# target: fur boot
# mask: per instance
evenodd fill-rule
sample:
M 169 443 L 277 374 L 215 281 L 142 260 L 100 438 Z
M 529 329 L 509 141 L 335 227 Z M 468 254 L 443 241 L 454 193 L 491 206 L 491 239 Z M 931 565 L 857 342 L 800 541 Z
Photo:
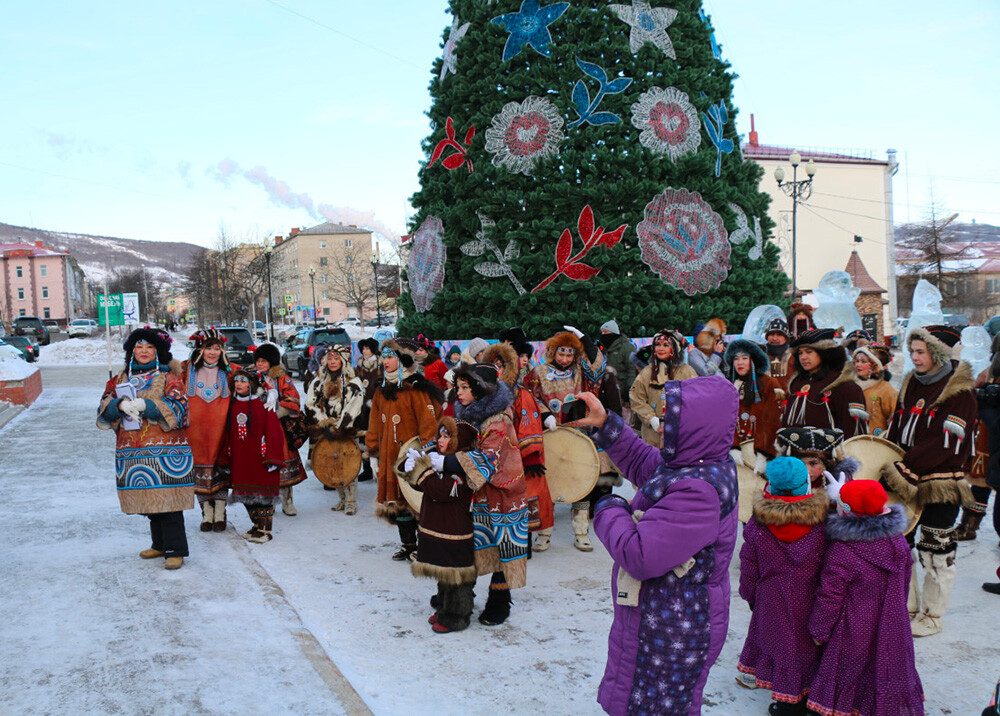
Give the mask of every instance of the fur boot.
M 509 616 L 512 601 L 509 588 L 502 573 L 498 572 L 493 574 L 492 582 L 489 589 L 487 602 L 483 611 L 478 618 L 479 622 L 488 626 L 501 625 Z
M 336 488 L 338 495 L 339 500 L 330 510 L 337 511 L 344 511 L 346 506 L 346 499 L 345 488 L 341 487 Z
M 202 512 L 202 519 L 200 527 L 200 531 L 205 532 L 211 531 L 213 527 L 214 517 L 214 501 L 210 499 L 201 502 L 200 504 Z
M 411 555 L 416 554 L 417 544 L 417 521 L 411 517 L 410 519 L 397 519 L 397 527 L 401 542 L 401 548 L 391 556 L 394 561 L 406 561 L 411 559 Z
M 589 503 L 585 501 L 584 502 L 574 503 L 572 507 L 572 524 L 574 535 L 574 546 L 579 550 L 585 552 L 589 552 L 593 550 L 593 545 L 589 538 Z
M 533 551 L 538 552 L 542 552 L 548 550 L 551 545 L 550 541 L 552 532 L 552 528 L 545 528 L 535 532 Z
M 441 595 L 444 603 L 432 627 L 435 632 L 444 633 L 464 630 L 469 626 L 473 609 L 473 582 L 459 585 L 444 585 L 444 590 Z
M 439 581 L 437 584 L 438 589 L 436 594 L 432 595 L 430 599 L 430 606 L 434 609 L 434 613 L 428 618 L 428 623 L 433 625 L 437 620 L 442 607 L 442 603 L 443 595 L 449 586 L 444 583 Z
M 768 708 L 768 714 L 772 716 L 804 716 L 808 713 L 805 701 L 798 703 L 788 703 L 775 701 L 770 704 Z
M 987 509 L 987 505 L 982 503 L 977 502 L 970 508 L 963 508 L 961 520 L 954 535 L 955 541 L 970 541 L 976 539 L 977 532 Z
M 345 498 L 346 502 L 345 511 L 345 515 L 355 515 L 357 511 L 357 487 L 356 482 L 353 482 L 345 488 Z
M 216 532 L 225 532 L 227 525 L 226 500 L 221 500 L 217 499 L 213 501 L 215 506 L 214 513 L 214 517 L 213 530 Z
M 932 635 L 940 632 L 943 628 L 942 619 L 953 588 L 956 574 L 955 552 L 942 554 L 925 551 L 918 551 L 921 564 L 925 572 L 925 578 L 923 592 L 923 611 L 911 623 L 913 636 L 918 637 Z
M 284 487 L 279 490 L 281 498 L 282 510 L 285 515 L 289 516 L 293 516 L 297 515 L 297 510 L 293 503 L 293 499 L 292 486 Z

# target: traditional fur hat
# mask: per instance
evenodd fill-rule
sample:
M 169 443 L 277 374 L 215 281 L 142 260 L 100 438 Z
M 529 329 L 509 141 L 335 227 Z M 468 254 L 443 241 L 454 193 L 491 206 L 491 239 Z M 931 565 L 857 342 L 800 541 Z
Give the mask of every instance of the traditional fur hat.
M 464 364 L 455 370 L 455 381 L 464 380 L 468 383 L 475 399 L 478 400 L 496 392 L 498 387 L 498 373 L 496 368 L 493 364 L 478 363 L 473 365 Z
M 439 353 L 439 350 L 435 342 L 422 334 L 419 334 L 415 340 L 417 347 L 422 349 L 429 353 Z
M 815 328 L 813 317 L 813 307 L 804 303 L 798 302 L 791 304 L 787 323 L 789 332 L 792 337 L 796 337 L 802 333 Z
M 874 339 L 868 331 L 860 329 L 849 332 L 841 344 L 852 354 L 860 346 L 867 345 L 874 342 Z
M 849 481 L 841 487 L 838 500 L 838 510 L 841 514 L 858 517 L 868 517 L 888 513 L 889 509 L 887 505 L 888 497 L 884 487 L 876 480 L 868 480 L 861 479 Z
M 499 341 L 514 344 L 521 342 L 527 342 L 527 337 L 523 330 L 519 327 L 514 326 L 500 331 L 498 338 Z
M 204 361 L 203 353 L 204 349 L 212 345 L 218 345 L 223 348 L 220 355 L 219 362 L 224 368 L 228 368 L 229 364 L 228 357 L 224 348 L 227 341 L 226 336 L 218 331 L 215 327 L 199 330 L 189 337 L 194 344 L 194 350 L 191 355 L 190 362 L 195 368 L 199 368 L 203 365 Z
M 776 318 L 769 323 L 765 331 L 765 338 L 773 333 L 779 333 L 783 335 L 787 338 L 789 338 L 788 324 L 784 319 Z
M 793 350 L 795 369 L 800 372 L 806 372 L 799 361 L 798 348 L 811 348 L 819 354 L 823 366 L 832 371 L 841 372 L 846 362 L 847 356 L 844 350 L 836 340 L 836 334 L 834 330 L 829 328 L 817 329 L 813 328 L 798 335 L 791 345 Z
M 172 359 L 170 348 L 172 338 L 163 330 L 146 326 L 132 331 L 125 340 L 123 346 L 125 353 L 125 365 L 127 366 L 131 363 L 135 345 L 140 342 L 148 342 L 156 348 L 157 360 L 160 364 L 169 365 Z
M 888 363 L 891 362 L 891 355 L 886 347 L 875 344 L 868 344 L 857 347 L 853 352 L 852 359 L 860 354 L 866 356 L 873 367 L 873 374 L 878 374 L 882 373 Z
M 484 355 L 483 362 L 487 364 L 495 365 L 499 363 L 501 367 L 499 378 L 509 386 L 513 388 L 517 381 L 519 374 L 518 356 L 513 347 L 504 343 L 497 343 L 488 347 Z
M 714 351 L 717 339 L 725 335 L 727 329 L 725 322 L 718 318 L 711 318 L 700 330 L 695 337 L 695 343 L 697 348 L 708 356 Z
M 465 421 L 457 420 L 450 416 L 443 416 L 438 423 L 438 435 L 443 431 L 448 434 L 451 439 L 448 447 L 442 454 L 453 454 L 460 451 L 466 451 L 473 447 L 478 435 L 476 427 Z
M 237 377 L 242 377 L 248 379 L 250 386 L 250 394 L 252 395 L 256 393 L 261 389 L 260 380 L 255 372 L 242 368 L 233 373 L 233 380 L 235 381 Z
M 734 340 L 728 344 L 724 356 L 724 363 L 731 368 L 734 360 L 737 355 L 745 354 L 749 356 L 753 362 L 754 370 L 757 375 L 762 375 L 767 373 L 769 368 L 769 360 L 767 356 L 760 346 L 753 342 L 745 339 L 740 338 Z
M 577 336 L 570 332 L 559 332 L 550 337 L 546 342 L 545 347 L 545 361 L 549 363 L 554 363 L 557 350 L 561 348 L 572 348 L 575 352 L 574 363 L 579 362 L 585 350 L 583 344 Z
M 768 492 L 775 496 L 804 496 L 810 494 L 810 480 L 807 467 L 802 460 L 792 457 L 778 457 L 768 463 L 766 469 L 766 476 L 768 480 Z
M 787 427 L 779 429 L 776 434 L 775 448 L 779 455 L 787 455 L 793 449 L 800 452 L 830 454 L 843 443 L 844 434 L 842 430 L 835 428 L 823 428 L 804 426 L 798 427 Z
M 263 343 L 254 350 L 254 360 L 262 358 L 267 361 L 271 367 L 280 365 L 280 352 L 277 346 L 272 343 Z
M 647 351 L 645 361 L 647 364 L 653 360 L 654 353 L 653 352 L 655 344 L 659 338 L 667 338 L 670 343 L 672 353 L 671 364 L 677 366 L 684 362 L 685 356 L 685 351 L 688 346 L 687 339 L 677 331 L 672 329 L 662 329 L 653 335 L 652 344 L 639 350 Z
M 907 348 L 911 350 L 914 339 L 922 341 L 927 345 L 928 351 L 935 364 L 939 366 L 947 365 L 952 358 L 954 345 L 958 343 L 961 337 L 959 332 L 949 326 L 939 325 L 913 329 L 907 339 Z
M 417 361 L 415 355 L 417 344 L 411 339 L 398 337 L 394 339 L 388 339 L 382 343 L 380 353 L 383 354 L 388 351 L 397 356 L 402 367 L 406 370 L 413 368 Z
M 357 342 L 359 352 L 363 350 L 363 348 L 368 347 L 371 352 L 376 356 L 379 352 L 379 344 L 374 338 L 368 337 Z
M 526 340 L 520 341 L 513 344 L 513 348 L 518 356 L 525 355 L 532 357 L 534 354 L 534 346 Z

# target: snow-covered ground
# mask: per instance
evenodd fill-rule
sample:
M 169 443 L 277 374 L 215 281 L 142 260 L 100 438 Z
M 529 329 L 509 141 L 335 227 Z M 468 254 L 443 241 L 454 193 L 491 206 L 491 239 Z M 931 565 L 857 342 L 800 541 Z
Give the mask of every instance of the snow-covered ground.
M 611 615 L 610 559 L 599 543 L 589 555 L 573 549 L 568 506 L 557 506 L 553 547 L 528 563 L 528 587 L 515 591 L 512 617 L 499 628 L 474 624 L 464 632 L 439 636 L 426 624 L 434 581 L 411 577 L 408 566 L 389 559 L 397 544 L 397 531 L 372 517 L 375 483 L 359 483 L 359 515 L 330 512 L 337 497 L 312 478 L 295 489 L 296 517 L 276 515 L 273 542 L 253 546 L 238 537 L 250 524 L 242 507 L 230 510 L 231 525 L 225 533 L 200 533 L 196 512 L 186 513 L 191 554 L 180 571 L 166 572 L 159 561 L 141 561 L 136 553 L 149 545 L 146 519 L 120 514 L 113 479 L 113 434 L 94 428 L 95 409 L 107 374 L 100 367 L 43 367 L 44 393 L 36 403 L 0 431 L 0 499 L 8 516 L 6 535 L 0 542 L 0 602 L 5 606 L 0 635 L 6 653 L 0 673 L 1 713 L 309 714 L 364 713 L 361 701 L 375 714 L 600 714 L 595 695 L 604 667 Z M 985 523 L 978 540 L 958 547 L 958 580 L 941 634 L 916 641 L 917 665 L 925 687 L 928 714 L 978 714 L 987 701 L 1000 661 L 995 622 L 1000 599 L 979 589 L 982 581 L 994 581 L 1000 554 L 992 527 Z M 728 642 L 706 686 L 704 714 L 766 714 L 768 693 L 742 689 L 734 681 L 735 665 L 749 622 L 749 609 L 733 594 Z M 477 586 L 476 615 L 485 601 L 486 577 Z M 738 578 L 738 559 L 730 566 L 734 585 Z
M 29 363 L 19 356 L 15 357 L 14 355 L 4 352 L 0 354 L 0 381 L 22 380 L 30 376 L 38 370 L 37 363 Z

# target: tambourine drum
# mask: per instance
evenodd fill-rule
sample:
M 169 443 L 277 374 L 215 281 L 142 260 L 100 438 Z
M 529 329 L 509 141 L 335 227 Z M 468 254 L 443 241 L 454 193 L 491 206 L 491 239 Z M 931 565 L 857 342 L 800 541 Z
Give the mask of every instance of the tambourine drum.
M 401 494 L 413 513 L 419 517 L 420 510 L 422 503 L 423 493 L 413 488 L 405 478 L 404 464 L 406 460 L 409 448 L 419 450 L 421 446 L 420 437 L 413 437 L 401 446 L 393 468 Z
M 870 435 L 859 435 L 844 441 L 842 447 L 846 455 L 858 461 L 860 466 L 853 479 L 880 480 L 883 469 L 887 466 L 894 470 L 892 464 L 903 457 L 905 451 L 895 444 L 885 439 Z M 911 532 L 917 525 L 922 510 L 918 508 L 915 502 L 909 502 L 886 487 L 890 504 L 901 504 L 907 513 L 908 521 L 907 533 Z
M 361 468 L 362 462 L 362 455 L 354 439 L 350 438 L 322 439 L 313 448 L 311 460 L 313 470 L 317 478 L 325 485 L 332 488 L 345 487 L 355 480 Z
M 753 440 L 746 440 L 739 445 L 743 463 L 736 462 L 739 494 L 739 519 L 741 523 L 747 523 L 752 515 L 753 503 L 757 496 L 762 494 L 767 482 L 764 477 L 755 473 L 754 468 L 756 464 L 756 454 Z
M 590 438 L 574 428 L 560 426 L 555 431 L 543 430 L 546 476 L 551 499 L 557 503 L 571 503 L 583 500 L 596 485 L 600 474 L 600 461 L 597 450 Z

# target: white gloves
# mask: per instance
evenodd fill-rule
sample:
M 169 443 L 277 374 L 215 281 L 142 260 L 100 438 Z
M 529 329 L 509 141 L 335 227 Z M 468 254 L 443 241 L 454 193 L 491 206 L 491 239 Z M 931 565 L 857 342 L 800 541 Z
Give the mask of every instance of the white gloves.
M 658 417 L 654 416 L 649 420 L 649 426 L 653 431 L 658 432 L 660 427 L 660 421 Z
M 549 430 L 554 432 L 558 426 L 555 417 L 551 415 L 548 415 L 543 422 L 545 429 Z
M 831 473 L 825 470 L 822 474 L 826 479 L 827 482 L 826 487 L 827 494 L 832 501 L 838 501 L 840 490 L 847 481 L 847 478 L 844 472 L 839 472 L 839 479 L 835 479 Z
M 444 472 L 444 468 L 445 456 L 439 453 L 432 453 L 429 455 L 433 469 L 437 472 L 442 473 Z
M 265 409 L 272 411 L 276 411 L 278 399 L 278 391 L 275 389 L 269 389 L 267 392 L 267 397 L 265 403 Z
M 145 400 L 140 398 L 132 399 L 125 398 L 120 401 L 118 408 L 121 413 L 131 419 L 136 421 L 140 421 L 141 412 L 145 410 Z
M 572 333 L 578 338 L 582 338 L 584 334 L 576 328 L 568 325 L 564 325 L 563 328 L 568 331 Z
M 407 453 L 407 457 L 404 463 L 404 470 L 409 473 L 414 467 L 416 462 L 422 455 L 422 453 L 412 448 L 410 448 Z
M 767 460 L 766 456 L 762 453 L 756 453 L 756 456 L 754 468 L 754 472 L 758 475 L 766 475 Z

